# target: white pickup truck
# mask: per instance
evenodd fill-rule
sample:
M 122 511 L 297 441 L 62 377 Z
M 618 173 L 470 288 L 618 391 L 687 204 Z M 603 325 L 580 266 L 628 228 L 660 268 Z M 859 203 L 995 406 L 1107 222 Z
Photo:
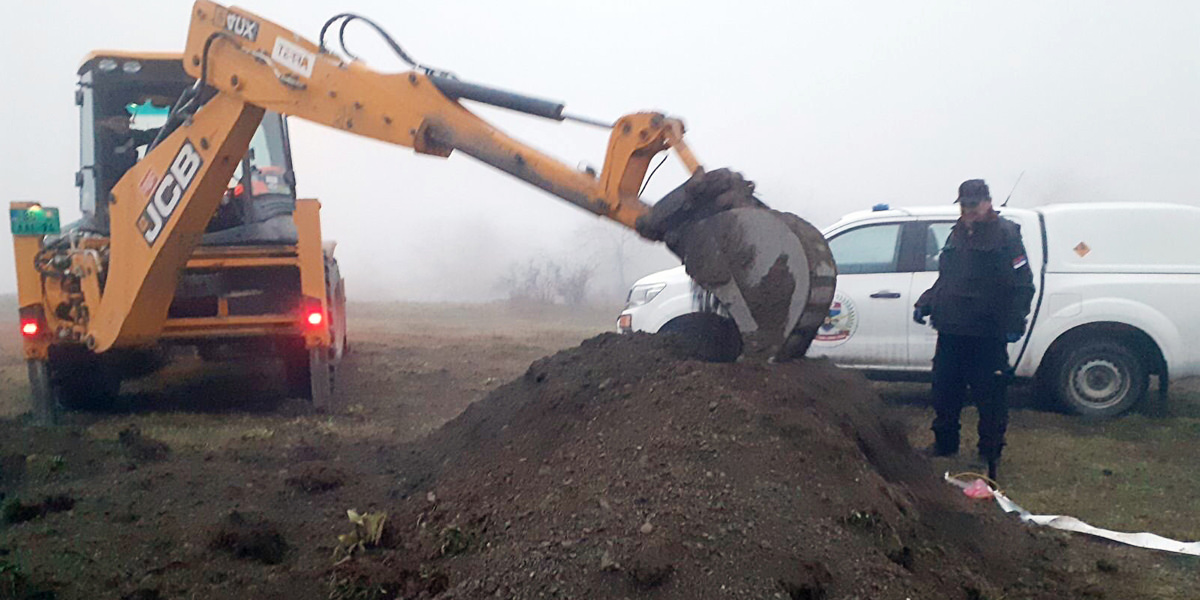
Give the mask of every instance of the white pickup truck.
M 1015 377 L 1036 380 L 1040 390 L 1076 413 L 1096 417 L 1114 417 L 1146 399 L 1150 375 L 1157 375 L 1163 400 L 1169 379 L 1200 375 L 1200 208 L 1156 203 L 1052 204 L 1034 209 L 1000 208 L 1001 215 L 1019 224 L 1037 287 L 1025 337 L 1008 347 Z M 837 292 L 829 316 L 808 353 L 879 378 L 927 379 L 935 349 L 936 331 L 911 319 L 913 303 L 936 279 L 940 252 L 958 215 L 955 206 L 898 209 L 880 205 L 869 211 L 852 213 L 824 230 L 838 266 Z M 696 337 L 713 360 L 730 360 L 740 354 L 740 336 L 721 306 L 677 268 L 649 275 L 635 283 L 617 325 L 620 331 L 675 332 Z

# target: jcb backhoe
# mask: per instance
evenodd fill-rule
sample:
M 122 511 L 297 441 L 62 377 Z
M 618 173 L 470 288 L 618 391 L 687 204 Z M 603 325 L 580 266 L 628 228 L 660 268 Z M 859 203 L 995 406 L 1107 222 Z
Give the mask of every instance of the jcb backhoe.
M 323 248 L 316 200 L 296 200 L 284 114 L 446 158 L 457 150 L 589 211 L 633 229 L 647 239 L 665 242 L 683 261 L 690 275 L 718 297 L 735 319 L 751 353 L 782 360 L 803 355 L 828 311 L 837 271 L 820 232 L 796 216 L 770 210 L 753 195 L 753 186 L 729 170 L 705 171 L 684 143 L 682 121 L 656 113 L 634 113 L 608 124 L 569 115 L 562 104 L 466 82 L 449 73 L 417 64 L 381 27 L 357 15 L 341 14 L 327 21 L 316 44 L 247 11 L 200 0 L 193 6 L 187 46 L 182 55 L 101 52 L 86 60 L 80 70 L 81 134 L 80 204 L 85 219 L 59 231 L 56 210 L 33 203 L 11 204 L 21 322 L 37 420 L 51 423 L 58 407 L 113 395 L 122 377 L 150 370 L 156 348 L 182 343 L 216 354 L 227 345 L 268 347 L 282 353 L 292 389 L 321 405 L 329 402 L 332 371 L 345 347 L 343 285 L 330 248 Z M 505 135 L 468 110 L 463 101 L 484 103 L 560 121 L 575 120 L 612 128 L 602 172 L 579 171 Z M 356 19 L 370 25 L 412 70 L 388 74 L 372 71 L 344 48 L 340 54 L 326 47 L 325 35 L 336 24 L 340 40 Z M 653 206 L 638 197 L 652 157 L 672 148 L 692 177 Z

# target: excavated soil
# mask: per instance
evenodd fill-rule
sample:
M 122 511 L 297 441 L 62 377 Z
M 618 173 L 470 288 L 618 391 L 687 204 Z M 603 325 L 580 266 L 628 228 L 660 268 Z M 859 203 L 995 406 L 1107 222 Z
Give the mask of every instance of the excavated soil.
M 396 554 L 431 558 L 452 585 L 442 598 L 630 597 L 644 594 L 659 598 L 1064 598 L 1087 592 L 1089 583 L 1066 568 L 1060 536 L 1030 530 L 986 505 L 974 504 L 937 478 L 927 462 L 909 447 L 902 427 L 879 418 L 881 403 L 862 379 L 820 360 L 782 365 L 704 363 L 682 359 L 667 341 L 644 336 L 603 335 L 532 365 L 526 374 L 474 405 L 413 450 L 415 459 L 431 466 L 428 493 L 399 506 L 400 523 L 419 523 Z M 467 540 L 453 553 L 443 547 L 450 532 Z
M 114 440 L 92 439 L 69 427 L 43 433 L 11 422 L 2 422 L 0 483 L 8 496 L 41 500 L 22 522 L 0 523 L 0 564 L 11 565 L 0 598 L 438 598 L 875 599 L 1142 598 L 1150 586 L 1136 553 L 1024 525 L 952 489 L 908 444 L 903 426 L 887 421 L 881 402 L 860 377 L 823 362 L 711 364 L 688 359 L 667 338 L 605 334 L 532 364 L 524 375 L 494 390 L 425 438 L 409 443 L 388 443 L 369 433 L 370 418 L 359 415 L 362 435 L 331 435 L 335 424 L 301 410 L 273 430 L 248 429 L 239 440 L 208 450 L 172 447 L 149 430 L 125 429 Z M 388 514 L 378 541 L 356 546 L 346 510 Z

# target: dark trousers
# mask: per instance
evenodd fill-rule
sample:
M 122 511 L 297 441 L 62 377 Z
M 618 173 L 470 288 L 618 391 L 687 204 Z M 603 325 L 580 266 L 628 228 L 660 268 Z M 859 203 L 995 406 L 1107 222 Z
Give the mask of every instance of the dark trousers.
M 1002 339 L 959 335 L 939 334 L 933 364 L 933 401 L 936 414 L 932 427 L 938 451 L 957 452 L 960 441 L 960 413 L 967 399 L 968 386 L 979 411 L 978 433 L 979 437 L 978 452 L 985 459 L 999 459 L 1002 450 L 1008 422 L 1008 409 L 1006 396 L 1008 360 L 1006 342 Z

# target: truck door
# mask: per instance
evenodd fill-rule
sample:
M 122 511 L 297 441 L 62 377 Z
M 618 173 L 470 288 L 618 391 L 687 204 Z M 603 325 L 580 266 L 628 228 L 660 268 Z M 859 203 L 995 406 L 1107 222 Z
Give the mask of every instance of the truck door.
M 907 362 L 907 323 L 910 319 L 912 301 L 910 294 L 912 274 L 901 267 L 903 231 L 907 223 L 891 222 L 856 226 L 830 235 L 829 244 L 839 270 L 836 292 L 830 315 L 818 333 L 812 346 L 811 355 L 827 355 L 839 365 L 865 367 L 903 367 Z
M 915 272 L 912 275 L 909 308 L 927 290 L 937 281 L 940 254 L 948 238 L 955 220 L 925 221 L 913 223 L 915 229 L 914 238 L 921 241 Z M 929 324 L 921 325 L 910 319 L 904 319 L 908 330 L 908 350 L 909 364 L 915 368 L 930 369 L 936 348 L 937 332 Z

